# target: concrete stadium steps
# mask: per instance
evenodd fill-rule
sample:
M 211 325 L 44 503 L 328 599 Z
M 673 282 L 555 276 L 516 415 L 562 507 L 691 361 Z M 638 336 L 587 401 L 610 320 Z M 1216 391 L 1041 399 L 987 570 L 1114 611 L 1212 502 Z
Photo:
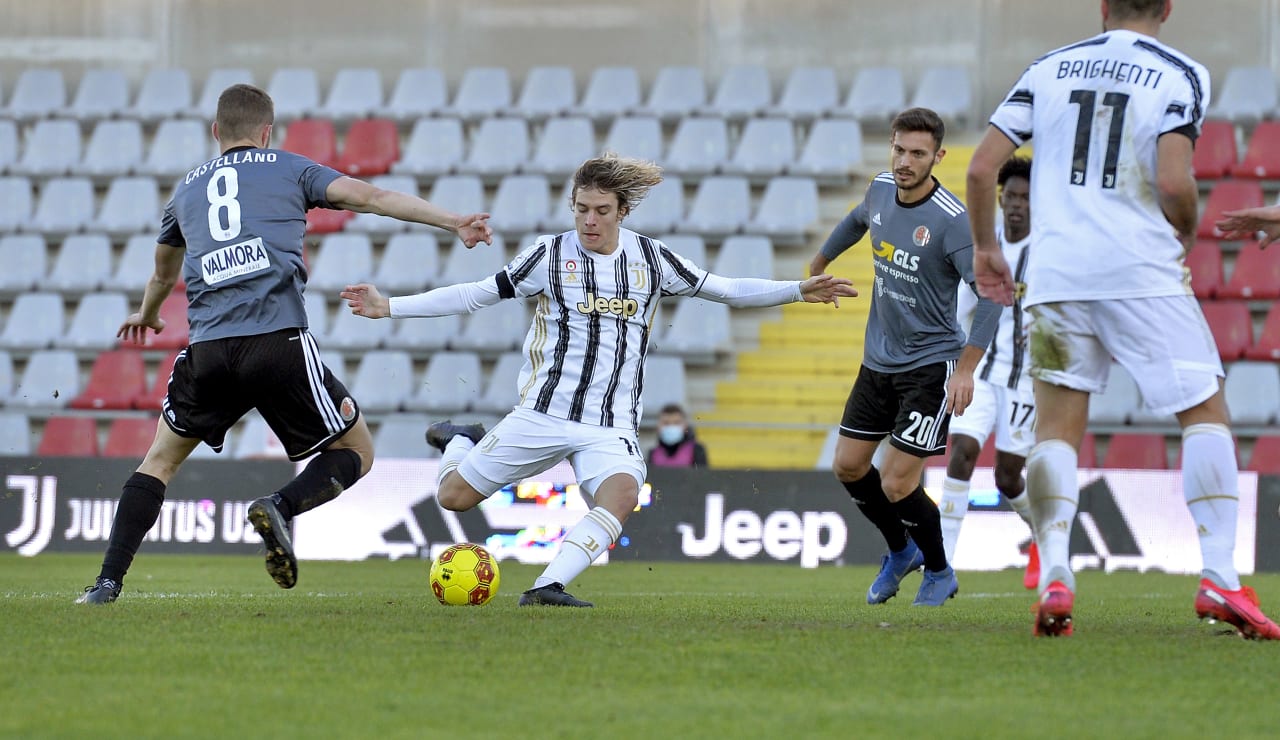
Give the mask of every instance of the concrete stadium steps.
M 805 377 L 849 379 L 856 372 L 862 356 L 860 341 L 856 346 L 842 351 L 835 347 L 820 354 L 770 351 L 766 352 L 755 351 L 740 353 L 737 357 L 737 371 L 739 379 L 767 379 Z
M 770 380 L 750 380 L 740 379 L 718 383 L 716 389 L 717 403 L 730 407 L 741 405 L 793 405 L 803 407 L 822 407 L 835 401 L 840 403 L 847 394 L 852 381 L 836 377 L 822 378 L 796 376 L 791 378 L 778 378 Z
M 753 427 L 699 427 L 698 436 L 707 447 L 712 466 L 720 468 L 761 469 L 811 469 L 815 467 L 819 452 L 827 434 L 827 430 L 788 430 Z
M 790 425 L 800 427 L 823 427 L 828 428 L 837 424 L 843 411 L 843 397 L 838 404 L 818 407 L 783 406 L 759 402 L 746 403 L 728 408 L 721 407 L 696 414 L 695 424 L 700 430 L 703 426 L 730 425 L 760 425 L 762 418 L 771 424 L 783 427 Z
M 944 147 L 947 152 L 942 162 L 934 167 L 933 174 L 941 184 L 963 202 L 966 198 L 967 188 L 967 170 L 977 146 L 965 145 L 950 146 L 944 143 Z

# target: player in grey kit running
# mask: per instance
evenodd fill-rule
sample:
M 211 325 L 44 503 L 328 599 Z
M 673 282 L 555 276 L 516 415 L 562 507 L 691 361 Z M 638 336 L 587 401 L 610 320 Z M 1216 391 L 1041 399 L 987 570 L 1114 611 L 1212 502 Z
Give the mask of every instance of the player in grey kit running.
M 996 328 L 1002 307 L 984 299 L 977 304 L 968 341 L 957 320 L 957 288 L 961 280 L 973 287 L 972 242 L 965 206 L 932 176 L 932 167 L 942 160 L 945 125 L 935 112 L 917 107 L 898 114 L 891 127 L 891 172 L 880 173 L 868 187 L 864 200 L 841 221 L 811 263 L 811 274 L 825 272 L 827 265 L 870 231 L 876 280 L 865 337 L 864 360 L 844 410 L 832 469 L 864 515 L 882 532 L 890 551 L 882 559 L 881 571 L 867 592 L 868 604 L 882 603 L 895 596 L 905 575 L 923 566 L 926 572 L 913 605 L 940 606 L 958 591 L 958 583 L 945 555 L 938 508 L 920 485 L 925 458 L 944 452 L 951 413 L 961 414 L 972 399 L 974 371 Z M 873 455 L 886 435 L 891 440 L 879 470 L 873 464 Z
M 126 341 L 143 342 L 149 329 L 158 333 L 166 328 L 158 310 L 181 276 L 187 285 L 190 344 L 175 360 L 156 437 L 139 468 L 124 484 L 100 575 L 77 602 L 101 604 L 115 601 L 134 555 L 160 513 L 167 484 L 201 440 L 220 452 L 228 429 L 255 407 L 282 442 L 291 461 L 315 455 L 303 471 L 280 490 L 251 504 L 248 518 L 266 545 L 266 570 L 281 588 L 293 588 L 298 573 L 287 524 L 293 517 L 331 500 L 369 471 L 374 460 L 371 434 L 352 396 L 323 363 L 307 325 L 303 294 L 307 276 L 302 257 L 306 210 L 315 206 L 369 212 L 455 231 L 467 247 L 492 240 L 486 214 L 456 215 L 418 198 L 377 188 L 290 152 L 268 148 L 274 116 L 273 101 L 264 91 L 249 85 L 232 85 L 220 95 L 213 131 L 222 155 L 193 169 L 177 184 L 172 201 L 166 206 L 156 252 L 156 268 L 145 289 L 140 311 L 126 318 L 117 335 Z

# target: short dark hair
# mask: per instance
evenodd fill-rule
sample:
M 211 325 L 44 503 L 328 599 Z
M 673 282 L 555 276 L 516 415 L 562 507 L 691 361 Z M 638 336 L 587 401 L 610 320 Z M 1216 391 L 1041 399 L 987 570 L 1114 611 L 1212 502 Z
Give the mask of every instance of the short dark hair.
M 945 133 L 945 124 L 939 115 L 931 109 L 917 107 L 908 109 L 901 112 L 893 119 L 891 126 L 891 135 L 900 132 L 925 132 L 931 134 L 935 143 L 935 150 L 941 148 Z
M 660 410 L 660 414 L 679 414 L 686 417 L 687 415 L 682 406 L 677 403 L 666 403 Z
M 274 120 L 274 105 L 270 96 L 263 90 L 255 86 L 246 84 L 235 84 L 223 90 L 218 101 L 216 116 L 220 140 L 229 141 L 256 136 L 261 127 L 272 124 Z
M 998 172 L 997 178 L 997 182 L 1000 187 L 1003 187 L 1009 179 L 1016 177 L 1022 178 L 1030 182 L 1032 162 L 1030 158 L 1014 156 L 1009 159 L 1003 164 Z
M 1139 18 L 1160 18 L 1166 9 L 1167 0 L 1109 0 L 1109 8 L 1111 16 L 1117 20 L 1125 20 Z

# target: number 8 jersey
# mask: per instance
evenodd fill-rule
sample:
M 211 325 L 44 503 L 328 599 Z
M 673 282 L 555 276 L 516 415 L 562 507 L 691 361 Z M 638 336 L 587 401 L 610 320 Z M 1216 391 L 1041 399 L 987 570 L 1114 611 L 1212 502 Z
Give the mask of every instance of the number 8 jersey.
M 1156 187 L 1157 139 L 1166 132 L 1185 135 L 1193 141 L 1198 137 L 1210 94 L 1209 75 L 1202 65 L 1154 38 L 1126 30 L 1115 30 L 1051 52 L 1031 64 L 989 121 L 1018 146 L 1034 139 L 1035 155 L 1030 186 L 1032 229 L 1037 244 L 1028 262 L 1026 304 L 1190 294 L 1189 281 L 1183 267 L 1184 249 L 1162 212 Z
M 342 173 L 287 151 L 238 146 L 188 172 L 177 184 L 163 215 L 158 243 L 186 249 L 181 276 L 187 286 L 191 343 L 234 336 L 251 336 L 283 329 L 308 327 L 302 294 L 307 278 L 302 253 L 308 208 L 330 206 L 325 199 L 326 188 Z

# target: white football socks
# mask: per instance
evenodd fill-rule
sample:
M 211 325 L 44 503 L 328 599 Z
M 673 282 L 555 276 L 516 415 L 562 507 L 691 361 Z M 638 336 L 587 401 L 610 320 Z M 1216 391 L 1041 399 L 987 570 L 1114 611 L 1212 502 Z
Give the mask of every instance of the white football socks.
M 616 542 L 622 531 L 622 525 L 615 516 L 602 507 L 597 506 L 585 515 L 582 520 L 569 531 L 562 542 L 559 551 L 534 583 L 533 589 L 556 583 L 566 586 L 612 545 Z
M 1027 490 L 1023 497 L 1028 497 L 1034 523 L 1034 535 L 1040 552 L 1042 577 L 1039 586 L 1041 593 L 1052 581 L 1060 581 L 1074 592 L 1075 586 L 1074 576 L 1071 570 L 1069 547 L 1071 532 L 1079 501 L 1079 492 L 1077 476 L 1078 454 L 1070 444 L 1061 440 L 1049 440 L 1035 445 L 1027 460 Z
M 940 521 L 947 563 L 952 563 L 959 535 L 969 503 L 970 481 L 948 477 L 944 480 L 942 496 L 939 505 Z
M 1202 552 L 1203 564 L 1202 577 L 1208 578 L 1227 590 L 1240 589 L 1239 576 L 1234 563 L 1238 508 L 1238 469 L 1234 441 L 1228 428 L 1221 424 L 1202 423 L 1188 426 L 1182 431 L 1182 478 L 1184 494 L 1188 508 L 1196 525 Z
M 476 444 L 470 439 L 462 434 L 457 434 L 449 441 L 441 458 L 438 468 L 437 484 L 441 485 L 449 473 L 457 469 L 465 457 Z
M 1024 489 L 1024 492 L 1015 498 L 1006 498 L 1011 508 L 1015 511 L 1031 530 L 1034 537 L 1035 527 L 1032 517 L 1030 500 Z

